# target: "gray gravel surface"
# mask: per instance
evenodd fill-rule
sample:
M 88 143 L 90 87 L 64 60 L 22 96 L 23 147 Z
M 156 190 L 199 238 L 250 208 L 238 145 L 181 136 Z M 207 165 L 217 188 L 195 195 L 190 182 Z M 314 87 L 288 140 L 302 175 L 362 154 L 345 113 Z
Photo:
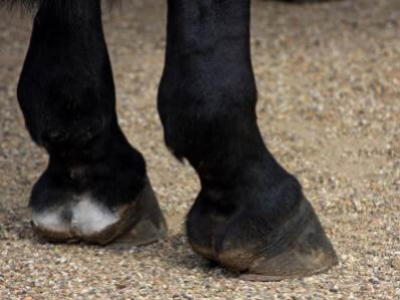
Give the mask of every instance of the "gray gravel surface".
M 26 50 L 31 26 L 31 18 L 0 12 L 0 299 L 400 299 L 400 15 L 400 0 L 347 0 L 299 5 L 257 0 L 253 1 L 252 51 L 259 92 L 258 113 L 261 131 L 270 149 L 281 163 L 300 179 L 340 257 L 340 264 L 325 274 L 307 278 L 271 283 L 258 283 L 239 281 L 236 275 L 211 266 L 192 252 L 187 244 L 183 228 L 184 217 L 199 189 L 198 179 L 190 168 L 177 162 L 168 152 L 163 143 L 163 132 L 156 110 L 156 90 L 162 69 L 165 38 L 165 1 L 149 0 L 125 1 L 121 9 L 104 15 L 105 30 L 115 74 L 120 122 L 129 139 L 146 157 L 151 180 L 170 225 L 169 237 L 164 241 L 147 247 L 122 249 L 81 245 L 53 245 L 40 242 L 33 236 L 26 207 L 31 186 L 46 166 L 46 155 L 29 140 L 16 99 L 16 84 Z

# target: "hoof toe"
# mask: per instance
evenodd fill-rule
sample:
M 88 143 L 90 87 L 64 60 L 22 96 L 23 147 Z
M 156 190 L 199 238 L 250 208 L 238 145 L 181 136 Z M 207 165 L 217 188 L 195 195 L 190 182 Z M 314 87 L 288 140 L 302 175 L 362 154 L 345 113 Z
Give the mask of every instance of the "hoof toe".
M 272 255 L 266 251 L 266 253 L 253 261 L 247 271 L 241 275 L 241 279 L 252 281 L 278 281 L 289 278 L 296 278 L 309 276 L 326 271 L 338 263 L 338 258 L 332 245 L 326 235 L 315 213 L 313 211 L 309 216 L 308 222 L 299 235 L 295 238 L 293 242 L 284 247 L 281 251 Z M 312 210 L 311 206 L 308 208 Z
M 166 238 L 167 234 L 167 224 L 161 212 L 153 190 L 149 184 L 140 197 L 136 210 L 142 213 L 141 217 L 127 230 L 123 234 L 113 241 L 113 245 L 121 245 L 140 246 L 150 244 Z M 132 219 L 134 219 L 135 210 L 132 210 Z M 146 199 L 146 201 L 140 201 L 140 199 Z
M 123 235 L 114 240 L 112 243 L 113 246 L 141 246 L 153 243 L 166 238 L 167 234 L 167 230 L 165 222 L 163 223 L 157 226 L 157 225 L 148 220 L 144 220 L 139 222 L 135 227 Z

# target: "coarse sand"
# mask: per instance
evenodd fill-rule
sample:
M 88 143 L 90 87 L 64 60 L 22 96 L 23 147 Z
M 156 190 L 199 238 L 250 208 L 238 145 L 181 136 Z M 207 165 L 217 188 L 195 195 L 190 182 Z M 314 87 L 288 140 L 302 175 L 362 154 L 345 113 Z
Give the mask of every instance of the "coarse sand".
M 191 168 L 176 161 L 167 150 L 163 142 L 163 132 L 156 109 L 156 95 L 164 58 L 166 1 L 152 0 L 130 0 L 104 15 L 104 25 L 115 76 L 120 123 L 130 142 L 145 155 L 151 180 L 170 227 L 168 239 L 145 247 L 123 249 L 83 245 L 58 245 L 43 243 L 33 236 L 27 206 L 31 186 L 46 167 L 46 154 L 32 143 L 25 129 L 16 98 L 16 85 L 28 44 L 32 20 L 30 16 L 20 17 L 19 13 L 0 12 L 0 299 L 257 299 L 400 299 L 400 0 L 358 0 L 328 1 L 299 4 L 253 0 L 252 39 L 253 62 L 259 91 L 258 121 L 267 146 L 280 162 L 301 181 L 339 255 L 340 264 L 326 273 L 307 278 L 268 283 L 239 281 L 237 275 L 212 266 L 191 251 L 184 234 L 184 218 L 199 189 L 199 182 Z

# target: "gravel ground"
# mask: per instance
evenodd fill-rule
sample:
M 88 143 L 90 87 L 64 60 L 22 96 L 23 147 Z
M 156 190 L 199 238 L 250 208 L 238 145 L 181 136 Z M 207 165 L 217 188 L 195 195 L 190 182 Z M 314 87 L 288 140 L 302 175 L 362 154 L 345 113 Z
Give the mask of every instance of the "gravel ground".
M 400 71 L 400 0 L 347 0 L 299 5 L 257 0 L 253 0 L 253 57 L 259 92 L 258 115 L 262 133 L 270 149 L 284 166 L 300 179 L 340 257 L 340 264 L 328 273 L 303 279 L 269 283 L 240 282 L 236 275 L 209 265 L 190 250 L 184 235 L 183 220 L 199 188 L 198 180 L 191 169 L 178 163 L 168 152 L 163 144 L 162 129 L 156 110 L 156 91 L 162 68 L 165 39 L 165 1 L 147 0 L 127 0 L 122 9 L 105 15 L 105 29 L 115 74 L 120 122 L 130 141 L 146 156 L 151 179 L 170 226 L 168 240 L 142 248 L 120 249 L 82 245 L 54 245 L 40 243 L 32 234 L 26 207 L 31 186 L 46 165 L 46 155 L 29 140 L 16 100 L 16 83 L 27 46 L 31 25 L 30 17 L 0 13 L 0 299 L 400 299 Z

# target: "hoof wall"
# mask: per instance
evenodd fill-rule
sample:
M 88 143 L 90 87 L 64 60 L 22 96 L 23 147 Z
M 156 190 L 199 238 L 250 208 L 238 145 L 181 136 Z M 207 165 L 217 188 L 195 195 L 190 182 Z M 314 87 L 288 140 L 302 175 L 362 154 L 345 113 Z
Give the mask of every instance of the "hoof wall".
M 153 223 L 147 220 L 143 220 L 142 222 L 138 223 L 135 227 L 125 234 L 119 237 L 112 242 L 110 246 L 122 247 L 127 246 L 142 246 L 154 243 L 167 237 L 167 231 L 166 224 L 162 224 L 159 228 Z
M 109 209 L 95 199 L 90 198 L 86 196 L 77 196 L 61 206 L 51 210 L 38 212 L 33 211 L 33 218 L 32 225 L 35 232 L 41 238 L 51 242 L 63 242 L 67 243 L 86 242 L 95 244 L 106 245 L 113 242 L 128 245 L 142 245 L 151 243 L 163 238 L 166 236 L 167 228 L 165 220 L 160 209 L 156 198 L 149 181 L 142 191 L 132 203 L 119 208 L 117 210 Z
M 268 255 L 268 253 L 254 260 L 246 272 L 240 276 L 241 279 L 251 281 L 279 281 L 283 279 L 305 277 L 320 273 L 326 271 L 338 263 L 338 259 L 334 249 L 331 243 L 327 237 L 316 215 L 308 201 L 304 200 L 305 207 L 308 211 L 307 224 L 293 242 L 288 245 L 281 251 L 274 255 Z

